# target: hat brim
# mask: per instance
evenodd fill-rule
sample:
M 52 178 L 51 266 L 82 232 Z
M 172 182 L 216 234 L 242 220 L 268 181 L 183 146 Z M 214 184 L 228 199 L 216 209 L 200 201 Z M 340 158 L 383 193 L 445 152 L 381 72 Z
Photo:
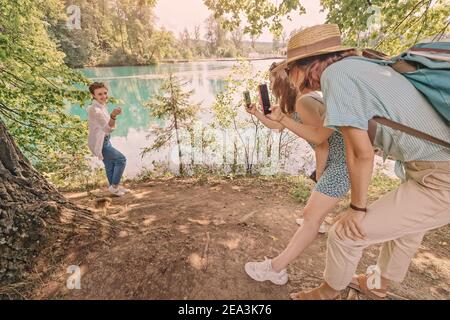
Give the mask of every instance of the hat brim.
M 336 46 L 338 47 L 334 47 L 328 48 L 324 50 L 314 52 L 307 54 L 294 56 L 284 60 L 285 61 L 279 62 L 281 63 L 270 72 L 274 73 L 278 72 L 286 68 L 289 63 L 296 61 L 302 60 L 306 58 L 317 56 L 330 53 L 344 51 L 356 49 L 355 47 L 350 47 Z

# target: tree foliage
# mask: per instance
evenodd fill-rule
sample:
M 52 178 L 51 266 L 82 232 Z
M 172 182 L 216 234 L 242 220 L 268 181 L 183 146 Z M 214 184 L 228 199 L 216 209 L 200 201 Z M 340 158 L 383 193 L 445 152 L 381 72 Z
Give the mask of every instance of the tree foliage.
M 153 128 L 150 136 L 156 137 L 152 146 L 144 149 L 142 153 L 144 155 L 154 150 L 158 150 L 175 142 L 178 149 L 179 163 L 179 173 L 184 174 L 183 166 L 180 134 L 180 130 L 184 129 L 189 130 L 193 127 L 193 123 L 195 119 L 200 106 L 196 104 L 191 103 L 191 98 L 194 93 L 194 90 L 185 91 L 186 82 L 182 82 L 181 80 L 170 74 L 165 82 L 161 86 L 158 92 L 145 106 L 149 108 L 151 117 L 165 121 L 165 125 Z
M 68 68 L 64 63 L 64 54 L 58 51 L 56 45 L 48 35 L 49 24 L 45 22 L 57 18 L 62 9 L 58 0 L 0 0 L 0 118 L 6 125 L 12 135 L 25 154 L 42 173 L 58 172 L 64 175 L 71 174 L 67 167 L 84 163 L 84 157 L 87 153 L 86 143 L 80 143 L 87 140 L 86 124 L 77 117 L 69 115 L 66 111 L 66 102 L 81 103 L 89 96 L 84 87 L 86 80 L 80 74 Z
M 47 17 L 45 22 L 49 23 L 49 31 L 52 38 L 58 44 L 58 48 L 66 54 L 64 61 L 71 67 L 115 65 L 144 65 L 153 64 L 165 59 L 188 59 L 210 57 L 235 57 L 238 53 L 245 54 L 241 39 L 238 34 L 230 39 L 222 25 L 227 23 L 218 16 L 212 16 L 204 22 L 205 33 L 203 38 L 200 25 L 195 26 L 192 30 L 186 29 L 177 37 L 170 31 L 156 26 L 157 18 L 153 12 L 157 0 L 101 0 L 97 1 L 77 0 L 51 0 L 58 3 L 59 9 L 55 14 Z M 78 6 L 80 15 L 78 18 L 69 10 L 73 6 Z M 80 18 L 79 28 L 67 27 L 67 23 L 74 23 Z
M 251 64 L 247 61 L 240 61 L 238 64 L 234 65 L 229 76 L 226 80 L 226 86 L 223 91 L 219 93 L 215 102 L 212 106 L 214 114 L 214 123 L 211 127 L 231 132 L 228 143 L 233 143 L 234 147 L 232 153 L 233 162 L 231 165 L 231 170 L 234 174 L 240 171 L 238 158 L 242 154 L 245 165 L 244 171 L 246 174 L 263 173 L 263 168 L 273 165 L 272 161 L 275 154 L 277 159 L 287 159 L 289 155 L 292 143 L 298 138 L 291 136 L 287 131 L 277 134 L 266 128 L 256 117 L 248 115 L 244 110 L 243 91 L 250 91 L 252 101 L 256 102 L 259 98 L 258 89 L 258 85 L 267 82 L 269 76 L 268 72 L 259 71 L 255 73 L 252 69 Z M 231 158 L 227 154 L 224 156 Z
M 155 27 L 156 18 L 153 11 L 157 0 L 103 0 L 97 1 L 75 0 L 59 1 L 64 4 L 64 9 L 56 23 L 51 23 L 53 37 L 59 43 L 61 50 L 66 53 L 65 61 L 69 66 L 80 67 L 86 65 L 98 65 L 149 64 L 165 57 L 166 53 L 175 42 L 173 34 L 168 44 L 167 41 L 159 42 L 160 38 L 165 38 L 166 32 Z M 66 10 L 71 5 L 79 6 L 80 12 L 80 29 L 74 28 L 67 28 L 66 23 L 69 18 L 77 19 L 77 17 L 68 16 Z
M 243 25 L 243 21 L 247 21 L 244 27 L 244 33 L 255 36 L 260 36 L 265 28 L 269 28 L 273 35 L 280 36 L 283 30 L 282 21 L 283 16 L 290 19 L 289 13 L 296 11 L 303 14 L 305 11 L 299 0 L 282 0 L 277 4 L 270 0 L 204 0 L 205 5 L 214 12 L 215 18 L 223 17 L 223 26 L 229 30 L 233 30 Z
M 424 39 L 432 40 L 437 35 L 450 32 L 450 6 L 448 0 L 390 0 L 386 1 L 382 0 L 321 0 L 323 8 L 328 10 L 327 21 L 331 23 L 337 23 L 340 27 L 346 42 L 349 45 L 363 47 L 371 47 L 389 54 L 397 54 Z
M 81 167 L 86 163 L 84 157 L 87 153 L 86 140 L 86 125 L 77 117 L 66 114 L 66 102 L 82 103 L 88 96 L 83 86 L 86 80 L 81 75 L 67 67 L 63 62 L 64 56 L 49 37 L 49 21 L 56 19 L 61 11 L 60 2 L 56 0 L 0 0 L 0 276 L 0 298 L 24 297 L 22 292 L 30 292 L 35 282 L 31 275 L 49 268 L 35 265 L 37 255 L 42 263 L 49 257 L 55 265 L 66 255 L 71 243 L 80 243 L 79 239 L 107 239 L 114 233 L 111 222 L 95 218 L 91 211 L 76 206 L 66 199 L 34 168 L 33 163 L 41 172 L 58 174 L 63 178 L 74 172 L 79 176 Z

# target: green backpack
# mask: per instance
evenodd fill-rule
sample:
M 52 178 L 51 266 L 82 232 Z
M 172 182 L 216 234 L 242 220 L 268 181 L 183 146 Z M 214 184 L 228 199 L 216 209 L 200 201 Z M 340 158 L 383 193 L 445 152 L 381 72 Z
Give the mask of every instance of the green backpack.
M 418 44 L 398 56 L 391 58 L 379 52 L 373 50 L 367 49 L 363 51 L 363 57 L 356 58 L 367 60 L 378 64 L 390 66 L 408 79 L 427 99 L 446 124 L 450 126 L 450 42 L 434 42 L 432 43 L 424 43 Z M 450 149 L 450 141 L 441 140 L 419 131 L 388 119 L 377 117 L 373 119 L 381 124 L 386 125 L 392 128 L 446 147 Z M 449 140 L 450 140 L 450 128 L 449 129 Z

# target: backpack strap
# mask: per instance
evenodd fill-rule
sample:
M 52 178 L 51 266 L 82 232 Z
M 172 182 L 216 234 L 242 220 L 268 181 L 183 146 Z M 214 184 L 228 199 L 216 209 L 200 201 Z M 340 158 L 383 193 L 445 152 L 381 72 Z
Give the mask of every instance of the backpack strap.
M 390 60 L 391 58 L 387 55 L 379 51 L 374 50 L 372 49 L 366 48 L 361 52 L 362 56 L 370 59 L 385 60 Z
M 409 52 L 415 53 L 418 52 L 428 52 L 437 53 L 450 54 L 450 50 L 446 49 L 432 48 L 422 48 L 414 47 L 410 49 L 409 48 Z
M 374 117 L 373 120 L 381 124 L 389 127 L 395 130 L 397 130 L 418 138 L 426 140 L 439 145 L 450 149 L 450 142 L 445 141 L 425 133 L 399 123 L 386 118 L 378 117 Z
M 418 56 L 426 57 L 427 58 L 435 61 L 446 62 L 450 62 L 450 50 L 440 50 L 443 51 L 448 51 L 444 53 L 448 55 L 447 56 L 443 55 L 438 54 L 440 53 L 430 51 L 418 50 L 416 51 L 410 50 L 408 53 Z

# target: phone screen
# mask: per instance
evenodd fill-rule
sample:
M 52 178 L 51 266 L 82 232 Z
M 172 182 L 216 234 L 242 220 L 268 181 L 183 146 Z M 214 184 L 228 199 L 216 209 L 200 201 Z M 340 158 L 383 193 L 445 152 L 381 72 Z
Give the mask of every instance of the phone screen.
M 246 107 L 249 107 L 251 104 L 251 100 L 250 93 L 249 91 L 245 91 L 244 94 L 244 98 Z
M 267 85 L 265 84 L 261 84 L 260 86 L 259 84 L 259 89 L 261 100 L 263 106 L 264 114 L 266 115 L 271 113 L 270 108 L 271 107 L 269 94 Z

